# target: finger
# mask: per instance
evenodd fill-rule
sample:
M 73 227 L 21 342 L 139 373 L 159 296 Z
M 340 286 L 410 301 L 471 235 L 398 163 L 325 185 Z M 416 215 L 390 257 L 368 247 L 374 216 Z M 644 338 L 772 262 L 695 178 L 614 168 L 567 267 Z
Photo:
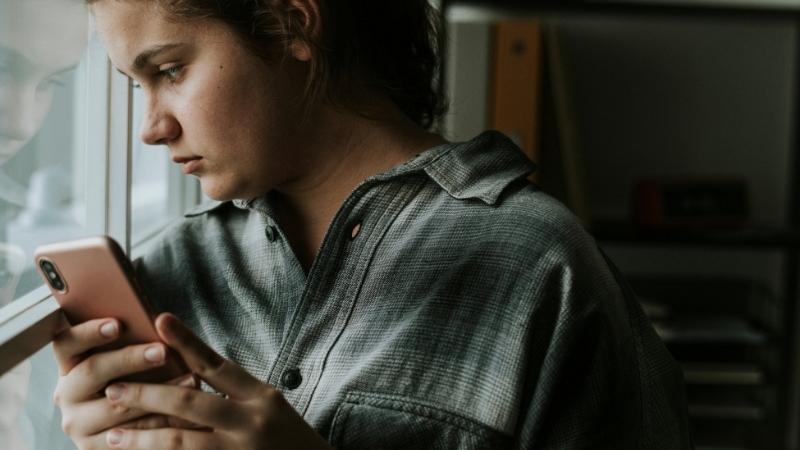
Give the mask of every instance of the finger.
M 77 448 L 82 449 L 101 450 L 105 450 L 109 448 L 107 441 L 107 430 L 98 434 L 94 435 L 76 438 L 73 438 L 74 443 Z
M 200 387 L 200 381 L 198 377 L 194 373 L 190 373 L 171 380 L 164 383 L 168 385 L 173 385 L 199 389 Z
M 123 376 L 144 371 L 163 365 L 166 358 L 166 349 L 162 343 L 153 343 L 126 347 L 122 349 L 92 355 L 81 362 L 66 376 L 59 380 L 58 395 L 61 400 L 74 403 L 91 399 L 110 382 Z
M 128 408 L 123 405 L 114 405 L 104 398 L 70 405 L 62 413 L 62 428 L 68 436 L 90 436 L 123 424 L 128 423 L 150 414 L 149 412 Z
M 56 336 L 53 342 L 53 347 L 61 376 L 65 375 L 81 361 L 81 356 L 91 349 L 114 341 L 119 335 L 119 322 L 114 319 L 99 319 L 88 321 L 68 328 Z
M 199 430 L 212 430 L 208 427 L 196 424 L 179 418 L 168 416 L 154 414 L 150 414 L 141 418 L 125 423 L 118 425 L 119 428 L 137 430 L 144 430 L 168 428 L 175 428 Z
M 248 416 L 235 401 L 229 400 L 216 395 L 194 389 L 184 387 L 135 383 L 117 383 L 106 388 L 106 395 L 109 401 L 115 405 L 133 409 L 145 410 L 152 413 L 176 417 L 197 424 L 213 428 L 230 429 L 247 422 Z
M 146 416 L 151 416 L 149 420 L 160 419 L 146 411 L 129 408 L 123 405 L 117 405 L 105 398 L 100 398 L 93 400 L 69 405 L 62 414 L 62 427 L 68 436 L 86 436 L 93 435 L 117 426 L 128 428 L 127 424 L 132 424 Z M 197 425 L 175 418 L 171 420 L 161 417 L 164 421 L 148 428 L 160 428 L 176 426 L 188 428 L 197 428 Z M 189 375 L 170 381 L 171 384 L 191 388 L 197 387 L 193 376 Z
M 106 433 L 106 443 L 111 449 L 142 450 L 160 449 L 179 450 L 183 449 L 192 450 L 201 450 L 225 448 L 234 448 L 225 445 L 221 434 L 208 431 L 188 430 L 170 428 L 151 430 L 132 430 L 115 428 Z
M 160 315 L 155 322 L 156 328 L 162 340 L 179 353 L 191 371 L 195 373 L 203 380 L 218 391 L 222 392 L 235 399 L 248 399 L 262 391 L 266 386 L 238 365 L 220 356 L 197 337 L 173 315 L 166 313 Z

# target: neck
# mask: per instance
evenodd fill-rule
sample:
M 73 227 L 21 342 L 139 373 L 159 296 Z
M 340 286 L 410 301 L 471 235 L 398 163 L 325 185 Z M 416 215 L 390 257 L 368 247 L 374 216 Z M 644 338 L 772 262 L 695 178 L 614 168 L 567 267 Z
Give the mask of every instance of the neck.
M 301 173 L 274 190 L 273 195 L 278 220 L 285 231 L 296 254 L 306 269 L 310 267 L 334 216 L 347 197 L 361 182 L 408 160 L 427 149 L 445 142 L 440 136 L 429 133 L 409 120 L 398 111 L 390 110 L 387 120 L 379 121 L 370 120 L 351 113 L 324 107 L 315 117 L 313 123 L 314 135 L 306 138 L 303 147 L 306 151 L 295 160 L 303 168 L 295 173 Z

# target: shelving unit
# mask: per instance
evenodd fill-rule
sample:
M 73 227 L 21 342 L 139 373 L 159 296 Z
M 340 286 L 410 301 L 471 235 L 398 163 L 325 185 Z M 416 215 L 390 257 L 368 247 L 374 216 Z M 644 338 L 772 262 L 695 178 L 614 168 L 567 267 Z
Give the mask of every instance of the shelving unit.
M 591 231 L 602 245 L 632 248 L 700 249 L 708 252 L 747 251 L 781 254 L 782 260 L 781 291 L 776 298 L 747 280 L 707 279 L 706 285 L 734 291 L 730 304 L 719 306 L 712 303 L 694 310 L 700 302 L 659 303 L 664 297 L 683 298 L 675 289 L 658 289 L 658 280 L 631 280 L 657 328 L 675 357 L 683 363 L 693 425 L 702 429 L 714 445 L 698 442 L 698 448 L 800 449 L 800 363 L 797 358 L 800 339 L 797 302 L 798 292 L 797 275 L 800 270 L 800 164 L 796 112 L 800 103 L 800 71 L 795 67 L 792 73 L 795 95 L 792 101 L 790 170 L 786 226 L 749 228 L 724 231 L 697 231 L 645 232 L 627 221 L 593 222 Z M 779 20 L 791 20 L 800 30 L 800 0 L 528 0 L 442 0 L 442 11 L 446 18 L 464 20 L 495 20 L 522 17 L 648 17 Z M 666 321 L 670 308 L 681 311 L 694 318 L 678 324 Z M 726 314 L 714 314 L 713 307 L 729 308 Z M 800 42 L 794 44 L 796 61 L 800 61 Z M 702 332 L 709 329 L 724 330 L 716 334 Z M 687 289 L 699 280 L 686 280 Z M 680 326 L 682 333 L 677 333 L 669 327 Z

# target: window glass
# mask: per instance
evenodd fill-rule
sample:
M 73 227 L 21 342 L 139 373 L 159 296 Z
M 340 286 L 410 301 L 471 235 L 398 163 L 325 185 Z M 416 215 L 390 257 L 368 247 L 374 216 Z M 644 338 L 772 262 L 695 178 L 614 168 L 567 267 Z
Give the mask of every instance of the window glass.
M 169 185 L 169 166 L 168 151 L 162 146 L 147 146 L 138 137 L 137 131 L 140 129 L 143 116 L 143 98 L 142 91 L 138 89 L 134 91 L 132 114 L 133 132 L 131 137 L 133 150 L 132 159 L 132 232 L 133 242 L 138 241 L 167 217 L 169 213 L 168 203 Z
M 87 133 L 86 102 L 88 65 L 85 57 L 88 38 L 88 15 L 84 3 L 71 0 L 0 0 L 0 307 L 41 285 L 32 263 L 32 251 L 40 244 L 84 236 L 88 232 L 85 193 L 85 166 L 87 162 Z
M 3 449 L 14 450 L 72 450 L 76 448 L 60 428 L 61 418 L 59 409 L 54 405 L 52 397 L 57 381 L 57 370 L 51 344 L 1 377 L 0 378 L 0 441 Z
M 132 119 L 132 189 L 131 200 L 132 208 L 131 233 L 134 246 L 163 228 L 165 223 L 183 211 L 184 192 L 186 180 L 176 164 L 171 161 L 168 148 L 162 145 L 156 146 L 145 145 L 139 138 L 138 130 L 140 130 L 144 111 L 144 97 L 141 89 L 135 89 L 133 98 Z

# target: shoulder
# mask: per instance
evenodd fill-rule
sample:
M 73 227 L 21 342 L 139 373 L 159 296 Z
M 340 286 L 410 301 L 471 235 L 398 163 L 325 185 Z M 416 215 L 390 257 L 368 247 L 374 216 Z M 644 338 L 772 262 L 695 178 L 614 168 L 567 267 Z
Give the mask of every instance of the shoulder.
M 494 205 L 473 204 L 464 208 L 468 212 L 463 219 L 491 231 L 487 233 L 486 239 L 495 245 L 501 244 L 508 248 L 515 248 L 515 257 L 526 263 L 529 270 L 532 264 L 540 265 L 547 262 L 565 264 L 587 263 L 590 259 L 592 264 L 601 264 L 602 260 L 595 240 L 570 210 L 557 200 L 526 180 L 522 179 L 507 186 Z

